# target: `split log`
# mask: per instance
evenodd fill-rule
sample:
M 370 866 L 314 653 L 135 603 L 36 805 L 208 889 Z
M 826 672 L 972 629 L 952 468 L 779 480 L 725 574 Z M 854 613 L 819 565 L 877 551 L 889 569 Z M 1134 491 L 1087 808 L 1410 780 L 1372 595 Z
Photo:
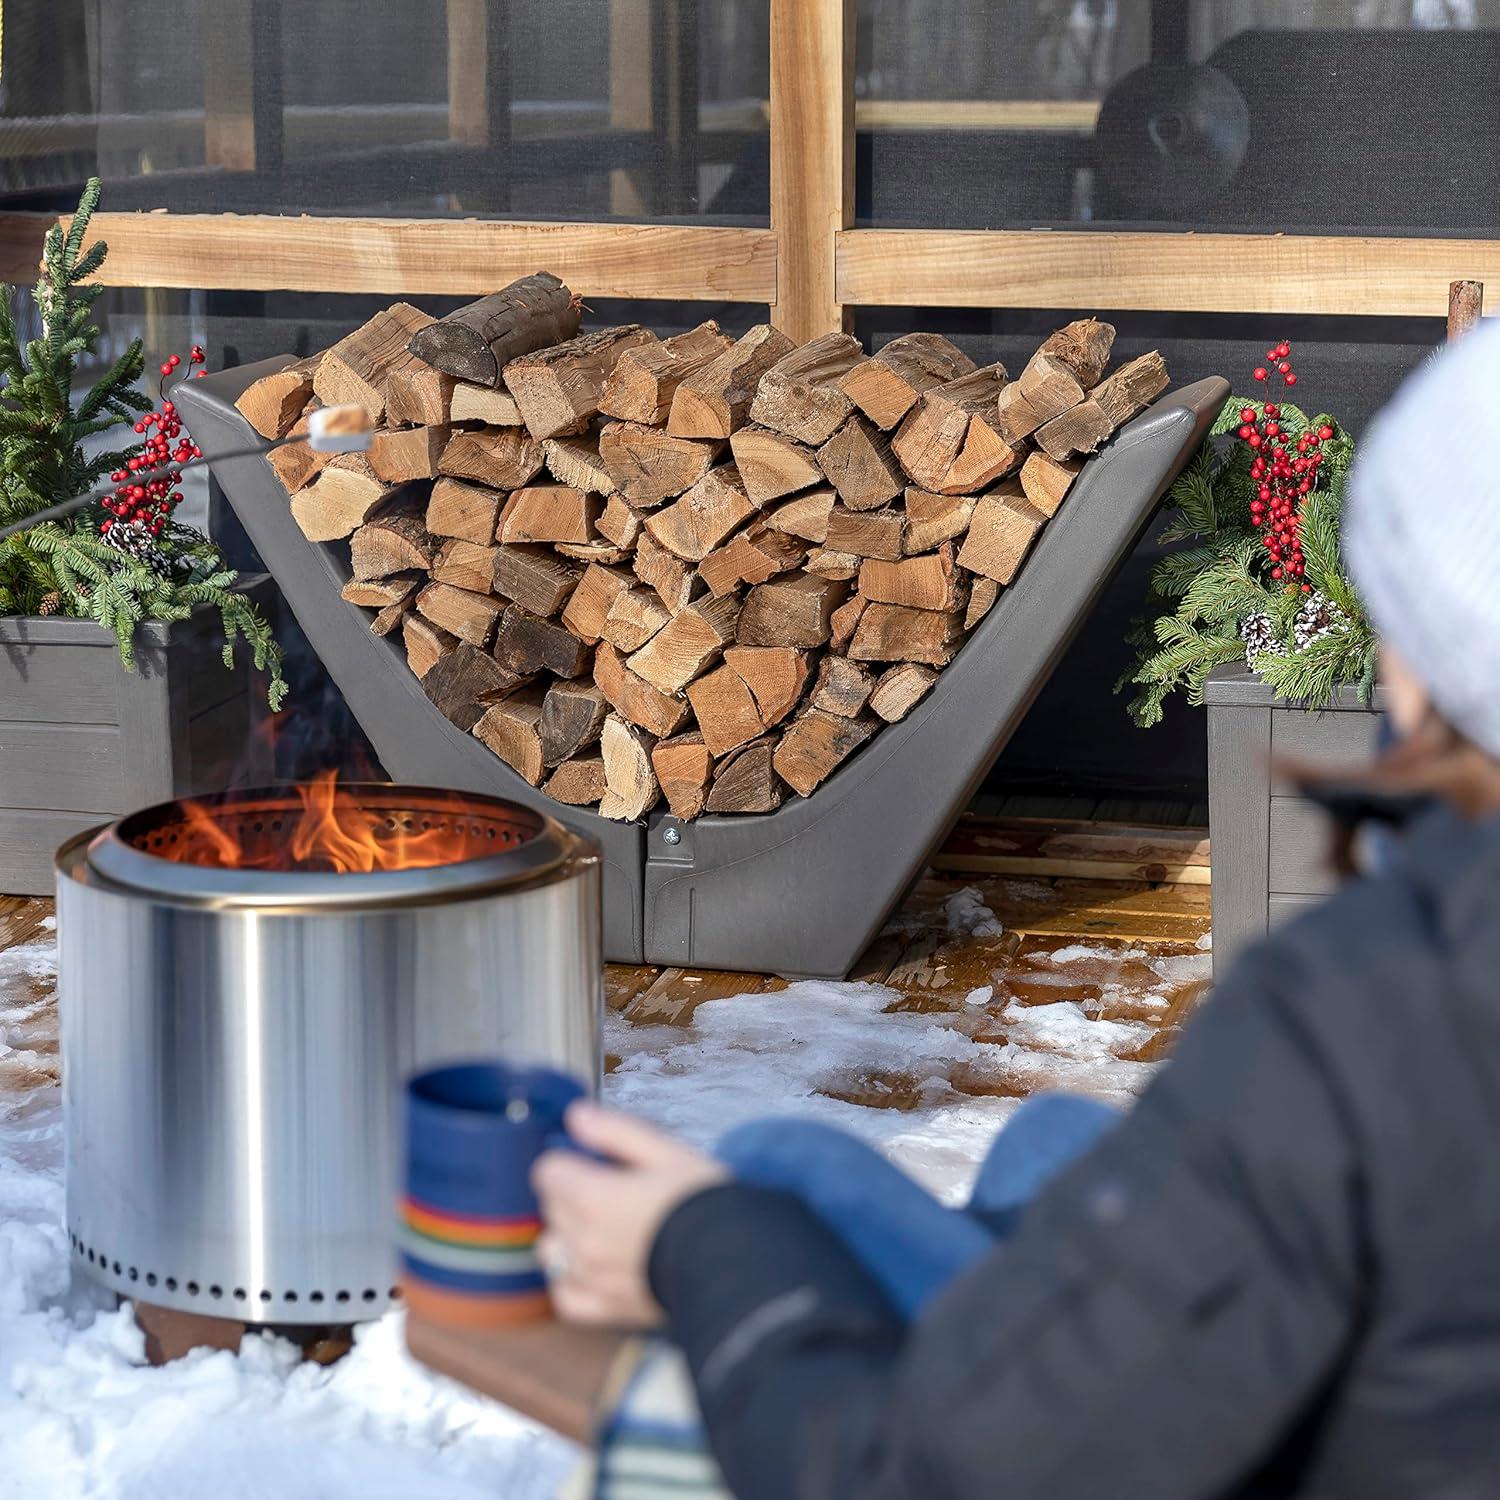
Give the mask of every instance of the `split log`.
M 717 324 L 710 319 L 687 332 L 657 343 L 638 346 L 622 352 L 600 398 L 600 413 L 622 420 L 660 426 L 668 420 L 673 397 L 679 385 L 733 346 L 733 340 L 721 333 Z
M 874 674 L 868 669 L 846 657 L 830 654 L 820 662 L 816 681 L 809 702 L 812 707 L 844 718 L 855 718 L 862 712 L 870 700 L 876 681 Z
M 735 462 L 747 495 L 759 507 L 770 501 L 821 482 L 822 476 L 813 450 L 767 428 L 750 426 L 738 429 L 730 440 Z
M 959 565 L 1003 585 L 1012 582 L 1047 518 L 1027 501 L 1017 485 L 1010 485 L 981 498 L 959 555 Z
M 635 574 L 642 582 L 655 589 L 667 609 L 674 614 L 687 605 L 695 592 L 697 576 L 693 568 L 662 547 L 648 532 L 639 538 L 633 564 Z
M 421 581 L 422 575 L 414 571 L 364 580 L 356 576 L 345 582 L 340 595 L 345 601 L 362 607 L 382 609 L 405 600 L 415 591 Z
M 553 799 L 566 805 L 587 806 L 600 802 L 607 790 L 605 766 L 602 756 L 591 756 L 567 760 L 559 765 L 543 785 L 543 791 Z
M 874 602 L 908 606 L 929 610 L 949 611 L 958 608 L 962 598 L 961 581 L 955 565 L 955 550 L 952 543 L 944 543 L 937 551 L 895 562 L 873 559 L 865 560 L 859 570 L 858 592 Z
M 619 493 L 634 507 L 649 509 L 688 490 L 702 479 L 720 451 L 721 444 L 673 437 L 656 427 L 630 422 L 609 422 L 599 431 L 598 454 Z
M 414 597 L 410 596 L 381 607 L 373 617 L 370 624 L 372 634 L 383 637 L 392 634 L 414 608 Z
M 975 371 L 975 362 L 940 334 L 914 333 L 895 338 L 875 353 L 869 361 L 851 368 L 841 379 L 842 388 L 864 415 L 885 431 L 895 427 L 924 392 Z
M 685 821 L 695 818 L 703 811 L 715 763 L 700 731 L 691 731 L 658 742 L 651 751 L 652 769 L 673 816 Z
M 513 427 L 523 425 L 519 409 L 508 392 L 469 382 L 455 381 L 450 395 L 448 420 L 454 423 L 472 422 L 495 427 Z
M 803 565 L 805 572 L 821 578 L 845 582 L 855 580 L 859 573 L 862 560 L 857 554 L 841 552 L 828 548 L 819 548 L 810 551 Z
M 540 731 L 544 694 L 540 687 L 532 685 L 487 708 L 470 731 L 495 754 L 532 786 L 540 786 L 545 769 L 542 754 Z
M 627 589 L 615 595 L 609 606 L 601 631 L 602 637 L 618 650 L 628 655 L 639 650 L 674 618 L 661 602 L 654 590 L 644 587 Z
M 528 431 L 538 440 L 578 432 L 597 414 L 604 385 L 623 351 L 630 348 L 657 342 L 653 333 L 635 324 L 586 332 L 552 347 L 536 349 L 506 363 L 503 372 L 504 383 L 517 404 Z
M 348 404 L 359 406 L 366 412 L 372 425 L 380 425 L 386 414 L 385 384 L 392 368 L 409 360 L 407 349 L 412 336 L 435 321 L 430 316 L 405 303 L 397 302 L 334 344 L 322 357 L 313 380 L 314 393 L 325 406 Z
M 817 463 L 845 506 L 853 510 L 868 510 L 883 506 L 902 493 L 906 481 L 892 449 L 891 438 L 861 415 L 855 415 L 842 425 L 817 452 Z
M 605 565 L 626 565 L 632 560 L 632 550 L 618 547 L 601 536 L 585 543 L 560 542 L 552 544 L 559 555 L 585 564 L 598 563 Z
M 1057 460 L 1038 450 L 1028 456 L 1019 474 L 1019 481 L 1025 497 L 1033 507 L 1049 518 L 1055 515 L 1072 484 L 1083 467 L 1082 460 Z
M 890 667 L 879 678 L 869 699 L 869 708 L 887 722 L 896 722 L 904 718 L 926 694 L 937 679 L 937 672 L 920 664 L 905 662 Z
M 667 429 L 674 436 L 709 439 L 726 439 L 745 423 L 762 374 L 795 347 L 789 337 L 767 324 L 758 324 L 711 361 L 681 381 L 673 397 Z
M 751 589 L 738 621 L 738 643 L 744 645 L 812 647 L 822 645 L 829 639 L 831 615 L 849 593 L 845 584 L 802 573 L 772 580 Z
M 762 725 L 768 728 L 778 724 L 794 710 L 805 691 L 810 673 L 811 660 L 807 652 L 791 647 L 731 646 L 724 651 L 725 662 L 742 678 L 751 693 Z
M 1047 455 L 1057 460 L 1096 451 L 1103 442 L 1165 390 L 1170 380 L 1160 352 L 1152 351 L 1118 368 L 1092 389 L 1086 400 L 1043 426 L 1036 432 L 1036 441 Z
M 466 732 L 470 731 L 487 709 L 523 685 L 526 678 L 509 670 L 484 651 L 461 641 L 441 653 L 422 679 L 423 689 L 430 701 L 451 721 Z
M 699 565 L 698 575 L 716 598 L 731 592 L 743 583 L 756 585 L 795 568 L 803 562 L 807 550 L 800 541 L 787 535 L 771 531 L 762 524 L 754 524 L 737 535 L 726 545 L 707 555 Z
M 945 542 L 960 538 L 967 530 L 977 501 L 975 496 L 937 494 L 915 487 L 908 487 L 905 496 L 906 525 L 903 540 L 904 551 L 911 556 L 932 550 Z
M 600 455 L 597 438 L 592 436 L 567 436 L 547 439 L 542 444 L 547 469 L 559 482 L 584 491 L 602 495 L 611 495 L 617 487 Z
M 872 601 L 862 613 L 846 653 L 857 661 L 897 662 L 910 661 L 939 667 L 946 666 L 952 659 L 963 639 L 962 612 L 940 612 Z
M 439 545 L 430 568 L 432 580 L 486 595 L 491 590 L 497 548 L 450 537 Z
M 581 305 L 564 284 L 550 273 L 537 272 L 454 312 L 420 330 L 410 341 L 411 353 L 436 368 L 464 380 L 491 387 L 499 386 L 504 366 L 522 355 L 573 338 L 579 329 Z
M 456 382 L 452 377 L 413 357 L 395 362 L 388 372 L 384 387 L 387 423 L 392 426 L 443 426 L 451 421 L 451 404 Z
M 998 599 L 1000 586 L 995 580 L 978 575 L 972 582 L 968 603 L 964 617 L 964 629 L 969 632 L 983 619 Z
M 461 644 L 451 633 L 436 626 L 419 614 L 406 614 L 402 622 L 403 643 L 409 668 L 419 680 L 423 680 L 444 654 Z
M 636 821 L 659 801 L 660 791 L 651 763 L 653 739 L 634 725 L 612 715 L 606 719 L 601 736 L 601 748 L 605 771 L 606 791 L 599 808 L 601 816 L 622 821 Z
M 627 665 L 638 676 L 665 694 L 680 693 L 690 682 L 704 673 L 734 639 L 741 604 L 736 597 L 727 596 L 719 599 L 708 598 L 686 606 L 675 615 L 641 648 L 629 657 Z
M 996 418 L 998 431 L 1007 443 L 1018 444 L 1045 423 L 1060 415 L 1084 399 L 1085 391 L 1067 366 L 1055 356 L 1039 352 L 1027 365 L 1019 377 L 1001 390 L 998 397 Z
M 836 331 L 814 339 L 782 357 L 761 376 L 749 413 L 750 421 L 770 428 L 814 448 L 827 441 L 852 412 L 854 403 L 838 382 L 867 359 L 857 338 Z
M 734 668 L 726 664 L 717 668 L 690 684 L 686 693 L 704 741 L 715 760 L 764 733 L 765 727 L 750 687 Z
M 235 406 L 260 436 L 274 441 L 289 434 L 313 395 L 313 376 L 317 361 L 299 360 L 254 382 L 235 401 Z
M 737 469 L 731 464 L 712 468 L 681 497 L 649 518 L 644 525 L 655 541 L 684 561 L 701 562 L 711 551 L 720 546 L 746 521 L 756 513 L 757 507 L 747 494 Z
M 774 752 L 773 763 L 777 774 L 802 796 L 807 796 L 851 754 L 869 739 L 879 727 L 880 722 L 872 717 L 846 718 L 809 706 L 801 712 L 784 733 Z
M 753 741 L 730 754 L 718 767 L 705 806 L 707 812 L 717 814 L 741 814 L 768 813 L 780 806 L 783 799 L 781 783 L 775 771 L 773 759 L 776 742 L 772 736 Z
M 1086 390 L 1099 382 L 1107 366 L 1115 336 L 1114 327 L 1093 317 L 1070 323 L 1047 338 L 1033 357 L 1044 356 L 1058 360 Z
M 534 485 L 515 490 L 507 499 L 499 519 L 496 536 L 501 543 L 586 543 L 596 538 L 595 523 L 603 505 L 598 497 L 565 485 Z
M 312 449 L 306 441 L 297 441 L 269 451 L 265 458 L 290 496 L 296 493 L 315 478 L 333 457 L 332 453 Z M 315 400 L 305 408 L 302 416 L 294 423 L 288 435 L 303 439 L 308 435 L 310 413 L 321 408 L 321 404 Z
M 596 524 L 596 528 L 602 536 L 619 547 L 628 551 L 636 547 L 642 528 L 644 518 L 617 494 L 611 494 Z
M 608 704 L 596 683 L 581 681 L 559 681 L 551 684 L 546 691 L 540 728 L 541 742 L 544 764 L 550 767 L 572 759 L 598 741 Z
M 424 571 L 431 567 L 435 553 L 435 543 L 419 515 L 403 510 L 394 510 L 371 521 L 355 531 L 351 539 L 351 566 L 354 579 L 368 580 L 383 578 L 413 570 Z
M 682 727 L 689 711 L 688 704 L 682 700 L 661 692 L 631 670 L 622 656 L 608 642 L 600 642 L 595 655 L 595 680 L 611 707 L 619 715 L 659 738 L 668 737 Z
M 986 409 L 973 415 L 960 453 L 948 470 L 943 488 L 949 494 L 973 493 L 1016 471 L 1022 463 L 1025 452 L 1024 442 L 1011 445 L 1000 435 L 994 410 Z
M 373 435 L 368 453 L 369 464 L 375 475 L 385 483 L 394 485 L 432 478 L 435 474 L 449 436 L 449 429 L 441 426 L 376 431 Z
M 391 493 L 391 489 L 376 476 L 364 453 L 337 454 L 316 478 L 293 496 L 291 506 L 293 517 L 309 542 L 327 542 L 348 537 L 365 522 Z
M 502 546 L 496 554 L 493 587 L 496 593 L 534 614 L 549 618 L 557 614 L 569 600 L 583 575 L 583 569 L 561 558 L 544 546 Z
M 502 603 L 486 595 L 438 582 L 433 582 L 424 587 L 417 596 L 416 609 L 436 625 L 475 647 L 487 647 L 493 637 L 504 607 Z
M 823 487 L 788 500 L 766 515 L 766 523 L 771 529 L 820 545 L 826 542 L 830 516 L 837 497 L 836 491 L 829 487 Z
M 867 558 L 879 558 L 894 561 L 902 556 L 906 516 L 902 511 L 894 509 L 867 511 L 850 510 L 840 506 L 830 513 L 825 544 L 830 549 Z
M 426 512 L 426 530 L 436 536 L 455 537 L 478 544 L 487 544 L 495 538 L 503 496 L 494 489 L 443 476 L 433 484 Z
M 585 571 L 567 601 L 562 613 L 562 622 L 571 632 L 590 645 L 600 642 L 611 605 L 618 595 L 629 590 L 633 583 L 632 575 L 608 565 L 592 564 Z M 532 611 L 549 614 L 555 611 Z
M 501 616 L 492 653 L 498 662 L 520 676 L 535 676 L 545 671 L 558 678 L 573 679 L 581 676 L 589 667 L 591 649 L 570 631 L 548 619 L 532 614 L 516 605 L 511 605 Z
M 846 650 L 869 603 L 867 599 L 856 593 L 835 611 L 831 617 L 829 646 L 832 651 L 842 652 Z
M 469 480 L 505 490 L 514 490 L 528 485 L 541 472 L 544 462 L 544 449 L 521 428 L 507 428 L 494 431 L 475 431 L 454 429 L 440 459 L 439 472 L 444 475 Z
M 977 452 L 965 463 L 962 481 L 949 478 L 969 439 L 971 420 L 976 414 L 991 416 L 1006 382 L 1005 368 L 997 362 L 927 391 L 905 417 L 893 440 L 893 450 L 913 482 L 921 488 L 940 493 L 959 492 L 982 458 L 989 455 Z M 987 435 L 999 442 L 998 434 L 983 431 L 975 436 L 978 447 L 988 448 Z

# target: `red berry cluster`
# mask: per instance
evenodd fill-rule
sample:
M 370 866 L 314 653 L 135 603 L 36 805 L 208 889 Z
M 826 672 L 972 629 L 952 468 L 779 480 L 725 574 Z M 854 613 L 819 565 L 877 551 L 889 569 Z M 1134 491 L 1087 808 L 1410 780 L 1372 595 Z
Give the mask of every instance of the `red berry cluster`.
M 1273 563 L 1270 576 L 1276 580 L 1286 579 L 1289 588 L 1311 593 L 1311 586 L 1303 580 L 1305 569 L 1300 537 L 1302 499 L 1314 489 L 1323 459 L 1321 445 L 1334 436 L 1334 428 L 1326 424 L 1303 432 L 1292 447 L 1278 405 L 1267 400 L 1258 413 L 1252 405 L 1241 408 L 1238 436 L 1254 453 L 1249 471 L 1253 487 L 1250 509 L 1253 524 L 1263 533 L 1263 544 Z M 1266 352 L 1267 366 L 1257 366 L 1252 373 L 1258 382 L 1269 382 L 1273 369 L 1287 389 L 1295 386 L 1298 378 L 1290 362 L 1290 344 L 1284 341 Z
M 174 354 L 160 366 L 159 406 L 134 424 L 134 431 L 144 437 L 141 455 L 129 459 L 126 467 L 112 472 L 110 478 L 119 487 L 101 503 L 110 518 L 101 522 L 100 531 L 106 533 L 118 522 L 135 526 L 154 536 L 160 535 L 169 517 L 184 496 L 175 487 L 181 475 L 175 467 L 202 456 L 201 449 L 183 434 L 182 424 L 174 404 L 167 396 L 167 383 L 182 363 L 181 356 Z M 188 357 L 191 366 L 202 366 L 206 357 L 202 346 L 194 344 Z M 159 469 L 166 471 L 153 478 L 138 477 Z M 206 372 L 199 368 L 193 372 L 200 376 Z

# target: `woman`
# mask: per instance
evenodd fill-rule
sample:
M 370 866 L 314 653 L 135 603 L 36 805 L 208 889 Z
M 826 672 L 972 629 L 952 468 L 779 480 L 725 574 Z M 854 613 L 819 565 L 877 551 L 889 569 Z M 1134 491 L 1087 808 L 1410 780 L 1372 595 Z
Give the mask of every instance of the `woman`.
M 1398 741 L 1363 787 L 1363 801 L 1434 796 L 1383 871 L 1352 881 L 1319 910 L 1279 930 L 1236 964 L 1133 1112 L 1112 1128 L 1066 1120 L 1073 1143 L 1095 1140 L 1017 1215 L 978 1210 L 953 1238 L 938 1219 L 915 1243 L 940 1246 L 912 1283 L 860 1239 L 857 1187 L 890 1170 L 842 1162 L 843 1201 L 831 1205 L 777 1154 L 767 1125 L 730 1171 L 627 1118 L 587 1106 L 569 1124 L 615 1166 L 553 1152 L 537 1166 L 561 1312 L 579 1320 L 664 1325 L 690 1366 L 709 1445 L 739 1500 L 968 1497 L 1200 1500 L 1221 1496 L 1500 1497 L 1500 593 L 1500 483 L 1497 462 L 1500 326 L 1472 334 L 1409 382 L 1375 426 L 1354 475 L 1344 542 L 1350 565 L 1383 641 L 1382 670 Z M 903 1220 L 915 1190 L 903 1183 L 866 1199 L 875 1223 Z

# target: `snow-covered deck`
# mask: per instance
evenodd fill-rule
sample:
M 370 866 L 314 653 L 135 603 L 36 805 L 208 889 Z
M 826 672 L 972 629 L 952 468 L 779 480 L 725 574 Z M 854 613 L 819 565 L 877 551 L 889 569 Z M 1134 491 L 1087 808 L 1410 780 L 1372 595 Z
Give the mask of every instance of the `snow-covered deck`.
M 609 969 L 606 1098 L 706 1145 L 736 1121 L 770 1113 L 814 1113 L 873 1141 L 944 1197 L 959 1198 L 986 1145 L 1023 1096 L 1060 1087 L 1125 1102 L 1142 1087 L 1209 979 L 1207 884 L 1088 879 L 1089 838 L 1035 867 L 1084 871 L 1064 877 L 996 873 L 995 849 L 1035 845 L 1008 826 L 968 823 L 845 984 L 648 967 Z M 289 1500 L 357 1493 L 364 1500 L 537 1500 L 552 1493 L 572 1459 L 568 1445 L 507 1410 L 426 1373 L 404 1353 L 398 1313 L 362 1330 L 353 1353 L 331 1368 L 298 1363 L 292 1346 L 274 1338 L 248 1338 L 238 1354 L 200 1352 L 164 1369 L 149 1368 L 131 1312 L 106 1310 L 86 1286 L 70 1286 L 62 1198 L 54 949 L 49 903 L 0 897 L 0 1475 L 0 1494 L 139 1500 L 204 1493 Z M 1097 868 L 1121 873 L 1120 842 L 1094 839 Z

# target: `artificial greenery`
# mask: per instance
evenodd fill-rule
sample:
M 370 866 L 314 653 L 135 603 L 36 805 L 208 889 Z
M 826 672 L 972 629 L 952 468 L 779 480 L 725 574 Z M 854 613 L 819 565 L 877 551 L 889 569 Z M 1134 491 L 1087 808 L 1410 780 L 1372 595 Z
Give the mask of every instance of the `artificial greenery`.
M 67 233 L 56 223 L 46 236 L 42 271 L 33 295 L 42 320 L 42 337 L 20 345 L 15 316 L 15 287 L 4 286 L 0 309 L 0 526 L 14 522 L 87 490 L 143 453 L 141 443 L 103 452 L 85 452 L 85 440 L 137 420 L 153 403 L 136 388 L 144 363 L 142 342 L 137 338 L 74 406 L 73 387 L 77 358 L 93 353 L 101 333 L 90 315 L 103 287 L 88 283 L 108 254 L 103 240 L 81 250 L 101 191 L 98 178 L 87 184 Z M 279 707 L 286 693 L 279 647 L 262 615 L 233 587 L 238 576 L 207 536 L 165 518 L 155 531 L 114 523 L 122 534 L 110 540 L 102 508 L 93 505 L 68 518 L 40 523 L 0 543 L 0 615 L 54 614 L 95 620 L 115 634 L 123 666 L 134 669 L 134 629 L 145 620 L 183 620 L 200 604 L 216 608 L 223 625 L 225 666 L 233 666 L 235 642 L 243 637 L 258 668 L 270 674 L 266 693 L 273 709 Z
M 1264 522 L 1250 510 L 1259 489 L 1251 471 L 1256 453 L 1242 439 L 1245 411 L 1254 409 L 1256 428 L 1264 426 L 1264 402 L 1231 398 L 1202 448 L 1169 493 L 1175 512 L 1158 541 L 1174 548 L 1153 569 L 1151 614 L 1133 625 L 1129 638 L 1138 655 L 1116 688 L 1135 687 L 1128 712 L 1144 728 L 1160 722 L 1164 700 L 1180 689 L 1192 704 L 1202 704 L 1205 680 L 1216 666 L 1244 660 L 1279 695 L 1312 708 L 1325 706 L 1342 685 L 1355 685 L 1368 703 L 1374 685 L 1376 638 L 1345 571 L 1339 545 L 1339 522 L 1354 443 L 1328 415 L 1311 419 L 1297 406 L 1283 402 L 1273 410 L 1292 447 L 1303 433 L 1333 431 L 1319 446 L 1323 456 L 1313 487 L 1298 504 L 1302 574 L 1272 578 L 1275 560 L 1267 555 Z

